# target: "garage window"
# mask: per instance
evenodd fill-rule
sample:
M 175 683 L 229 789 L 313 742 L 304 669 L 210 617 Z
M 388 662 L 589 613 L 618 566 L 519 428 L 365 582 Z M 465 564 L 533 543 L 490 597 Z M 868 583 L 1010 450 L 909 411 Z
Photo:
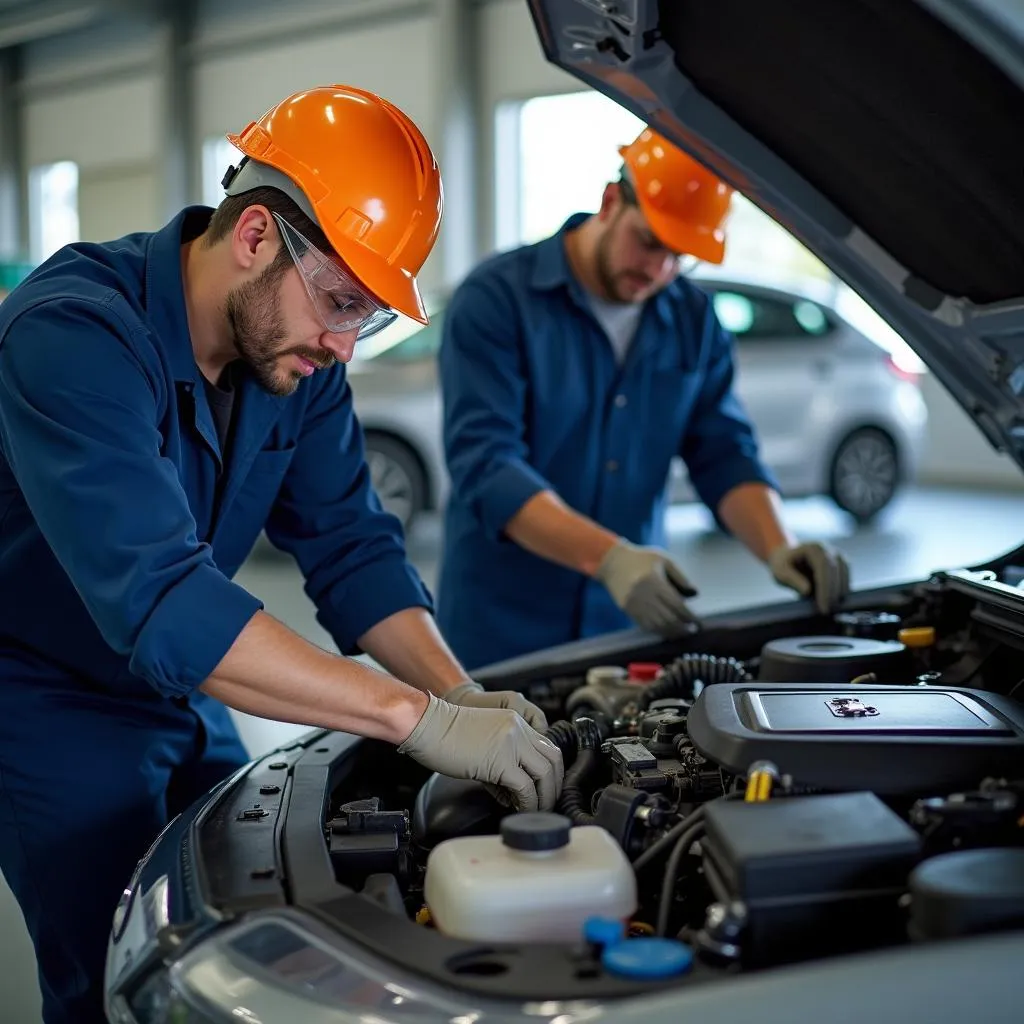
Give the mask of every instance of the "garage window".
M 78 200 L 78 164 L 72 161 L 61 161 L 32 168 L 29 174 L 29 204 L 30 260 L 37 264 L 48 258 L 63 246 L 80 240 Z
M 597 212 L 605 186 L 618 177 L 622 163 L 617 147 L 630 143 L 645 126 L 639 118 L 595 90 L 539 97 L 500 106 L 496 115 L 495 239 L 498 250 L 533 243 L 556 232 L 573 212 Z M 813 278 L 831 282 L 832 276 L 826 267 L 797 240 L 741 195 L 733 200 L 725 262 L 719 270 L 740 278 L 763 277 L 768 267 L 772 283 Z
M 206 139 L 202 148 L 202 174 L 203 204 L 216 208 L 224 197 L 224 189 L 221 183 L 228 166 L 237 165 L 243 155 L 223 136 L 216 136 Z

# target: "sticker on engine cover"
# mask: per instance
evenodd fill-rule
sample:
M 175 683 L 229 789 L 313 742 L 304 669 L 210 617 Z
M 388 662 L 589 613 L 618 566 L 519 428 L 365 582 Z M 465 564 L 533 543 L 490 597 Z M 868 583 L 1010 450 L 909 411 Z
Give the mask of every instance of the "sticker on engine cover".
M 859 698 L 847 697 L 838 697 L 825 701 L 826 705 L 836 717 L 846 718 L 872 717 L 880 714 L 876 707 L 864 704 Z

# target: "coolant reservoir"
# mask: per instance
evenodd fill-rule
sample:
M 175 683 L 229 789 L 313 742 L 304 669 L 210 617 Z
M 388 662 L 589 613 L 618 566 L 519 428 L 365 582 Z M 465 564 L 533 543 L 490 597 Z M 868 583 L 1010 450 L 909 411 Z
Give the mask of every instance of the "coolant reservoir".
M 464 836 L 443 841 L 428 855 L 424 896 L 438 930 L 452 937 L 489 942 L 508 941 L 575 942 L 581 939 L 585 920 L 596 915 L 626 920 L 637 906 L 635 874 L 627 857 L 608 832 L 597 826 L 572 827 L 568 817 L 546 813 L 518 813 L 503 819 L 500 836 Z

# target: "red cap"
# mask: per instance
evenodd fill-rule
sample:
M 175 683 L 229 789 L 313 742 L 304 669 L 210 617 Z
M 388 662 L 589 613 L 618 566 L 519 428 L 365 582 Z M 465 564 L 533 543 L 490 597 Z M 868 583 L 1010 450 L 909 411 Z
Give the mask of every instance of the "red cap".
M 648 662 L 634 662 L 628 664 L 628 675 L 630 680 L 634 682 L 650 682 L 656 679 L 662 669 L 662 665 L 658 663 Z

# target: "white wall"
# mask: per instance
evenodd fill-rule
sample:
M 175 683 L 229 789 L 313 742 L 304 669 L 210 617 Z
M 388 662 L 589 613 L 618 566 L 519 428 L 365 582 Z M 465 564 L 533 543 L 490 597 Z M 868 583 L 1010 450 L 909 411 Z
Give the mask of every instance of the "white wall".
M 80 233 L 85 240 L 106 240 L 132 230 L 151 230 L 161 225 L 161 171 L 158 156 L 160 78 L 157 69 L 160 37 L 151 25 L 130 23 L 118 27 L 81 33 L 72 40 L 58 39 L 27 48 L 24 90 L 25 156 L 28 167 L 69 159 L 79 164 Z
M 579 80 L 551 64 L 546 59 L 526 3 L 521 0 L 496 0 L 483 6 L 479 11 L 483 77 L 482 86 L 483 98 L 487 107 L 506 99 L 526 99 L 534 96 L 563 92 L 580 91 L 583 87 Z
M 160 191 L 160 175 L 153 159 L 135 163 L 114 164 L 98 168 L 80 169 L 78 189 L 80 235 L 84 240 L 98 241 L 113 239 L 132 232 L 157 229 L 163 221 Z
M 99 84 L 64 95 L 50 95 L 28 102 L 25 112 L 26 124 L 26 156 L 30 166 L 67 159 L 76 161 L 82 170 L 102 169 L 111 166 L 152 162 L 157 150 L 155 113 L 159 100 L 159 84 L 155 75 L 140 75 L 115 81 L 111 84 Z

